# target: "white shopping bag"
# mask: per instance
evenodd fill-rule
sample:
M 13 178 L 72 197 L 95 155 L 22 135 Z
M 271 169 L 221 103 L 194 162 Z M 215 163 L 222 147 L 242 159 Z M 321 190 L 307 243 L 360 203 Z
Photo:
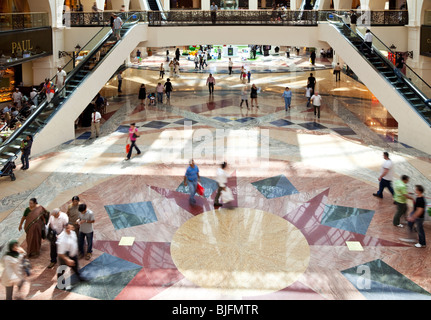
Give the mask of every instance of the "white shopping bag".
M 222 190 L 221 195 L 221 199 L 223 203 L 227 203 L 234 200 L 234 198 L 231 189 L 227 187 L 225 187 L 225 190 Z

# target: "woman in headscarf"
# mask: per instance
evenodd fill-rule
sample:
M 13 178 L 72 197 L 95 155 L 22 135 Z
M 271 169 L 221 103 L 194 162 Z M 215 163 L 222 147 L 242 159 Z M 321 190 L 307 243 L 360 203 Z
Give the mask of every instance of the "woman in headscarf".
M 7 253 L 3 256 L 2 261 L 4 268 L 1 278 L 2 285 L 6 287 L 6 300 L 12 300 L 13 296 L 13 290 L 15 285 L 21 290 L 25 277 L 22 266 L 23 259 L 26 253 L 18 244 L 17 240 L 13 240 L 9 242 L 8 249 Z
M 49 216 L 49 212 L 42 206 L 38 204 L 36 199 L 32 198 L 29 202 L 29 207 L 25 210 L 18 229 L 20 232 L 24 223 L 24 229 L 26 233 L 26 237 L 28 257 L 38 257 L 40 253 L 41 244 L 42 240 L 42 231 L 44 231 L 45 225 L 47 220 L 46 217 Z

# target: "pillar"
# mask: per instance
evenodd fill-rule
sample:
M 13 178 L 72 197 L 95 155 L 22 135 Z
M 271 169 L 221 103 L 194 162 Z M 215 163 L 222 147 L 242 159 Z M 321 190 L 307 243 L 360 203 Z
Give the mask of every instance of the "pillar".
M 251 10 L 257 10 L 258 8 L 258 0 L 248 0 L 248 7 L 249 5 L 248 9 Z
M 352 0 L 334 0 L 334 10 L 348 10 L 352 9 Z
M 387 1 L 388 0 L 361 0 L 361 9 L 364 10 L 383 10 L 385 9 L 385 5 Z
M 210 10 L 211 0 L 201 0 L 201 9 L 204 10 L 208 10 L 206 11 Z
M 290 3 L 290 10 L 298 10 L 300 8 L 302 1 L 303 0 L 291 0 Z

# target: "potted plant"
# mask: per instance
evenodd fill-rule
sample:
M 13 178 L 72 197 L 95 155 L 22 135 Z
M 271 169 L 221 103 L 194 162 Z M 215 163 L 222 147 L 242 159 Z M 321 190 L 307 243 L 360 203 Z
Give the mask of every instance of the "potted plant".
M 149 48 L 148 46 L 147 51 L 148 56 L 152 56 L 152 51 L 150 47 Z

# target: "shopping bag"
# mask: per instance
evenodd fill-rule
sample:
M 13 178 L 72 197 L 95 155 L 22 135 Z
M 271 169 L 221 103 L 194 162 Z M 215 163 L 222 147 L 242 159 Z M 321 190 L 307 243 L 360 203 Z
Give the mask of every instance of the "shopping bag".
M 234 197 L 231 189 L 227 187 L 225 187 L 225 188 L 221 193 L 221 200 L 223 203 L 227 203 L 234 200 Z
M 126 147 L 126 153 L 129 153 L 130 149 L 130 144 L 127 144 Z
M 197 190 L 196 190 L 199 195 L 203 196 L 205 191 L 205 190 L 201 184 L 199 182 L 197 185 Z

